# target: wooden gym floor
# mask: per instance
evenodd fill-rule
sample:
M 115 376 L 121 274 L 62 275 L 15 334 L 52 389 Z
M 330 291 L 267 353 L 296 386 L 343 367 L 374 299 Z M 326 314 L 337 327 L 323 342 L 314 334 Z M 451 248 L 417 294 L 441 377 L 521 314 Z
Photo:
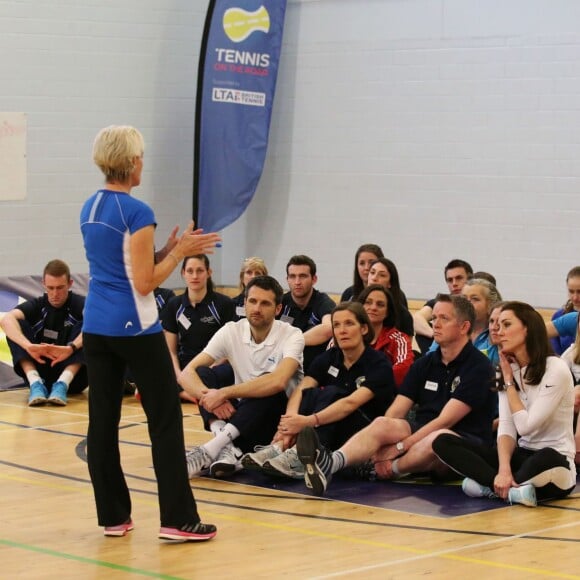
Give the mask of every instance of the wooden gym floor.
M 301 482 L 284 482 L 240 474 L 231 482 L 197 478 L 192 484 L 203 520 L 218 525 L 219 534 L 211 543 L 171 544 L 158 541 L 158 509 L 144 414 L 138 402 L 131 397 L 125 398 L 121 433 L 123 464 L 132 495 L 135 530 L 123 538 L 105 538 L 97 523 L 85 458 L 87 406 L 86 395 L 71 397 L 68 407 L 26 407 L 27 390 L 0 391 L 0 578 L 49 579 L 151 578 L 172 579 L 215 578 L 454 578 L 495 579 L 580 578 L 580 488 L 568 499 L 532 509 L 483 499 L 474 501 L 462 495 L 459 487 L 383 482 L 334 481 L 327 499 L 314 498 L 306 492 Z M 183 406 L 187 445 L 208 440 L 194 405 Z

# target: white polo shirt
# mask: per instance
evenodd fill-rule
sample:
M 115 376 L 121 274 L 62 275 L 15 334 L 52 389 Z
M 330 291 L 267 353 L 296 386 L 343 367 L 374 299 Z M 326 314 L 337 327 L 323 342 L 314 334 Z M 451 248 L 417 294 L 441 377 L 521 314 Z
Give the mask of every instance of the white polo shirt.
M 203 351 L 215 360 L 227 358 L 234 370 L 236 385 L 256 378 L 264 374 L 273 372 L 284 358 L 291 358 L 297 361 L 299 365 L 295 373 L 286 386 L 286 393 L 288 397 L 303 378 L 303 356 L 304 342 L 303 333 L 298 329 L 285 322 L 275 320 L 271 329 L 264 341 L 258 344 L 252 338 L 249 321 L 245 318 L 235 322 L 228 322 L 213 336 Z

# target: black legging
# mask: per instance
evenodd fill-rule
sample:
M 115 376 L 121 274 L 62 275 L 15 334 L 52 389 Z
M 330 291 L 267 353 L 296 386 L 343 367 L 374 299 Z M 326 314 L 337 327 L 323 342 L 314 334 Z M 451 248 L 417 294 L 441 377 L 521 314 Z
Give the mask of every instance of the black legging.
M 89 422 L 87 451 L 89 471 L 93 485 L 100 526 L 118 525 L 131 517 L 131 500 L 121 465 L 119 446 L 119 427 L 123 394 L 123 380 L 127 366 L 138 383 L 150 438 L 153 464 L 157 481 L 161 526 L 176 527 L 199 522 L 199 517 L 187 474 L 181 406 L 179 401 L 175 373 L 163 334 L 159 333 L 134 337 L 110 337 L 84 333 L 83 341 L 89 376 Z
M 552 448 L 546 448 L 536 451 L 516 447 L 510 461 L 514 481 L 519 484 L 530 483 L 536 487 L 536 495 L 539 500 L 564 497 L 572 491 L 575 486 L 566 489 L 562 488 L 569 480 L 569 473 L 570 467 L 567 458 Z M 494 490 L 494 481 L 499 468 L 499 461 L 497 449 L 472 442 L 450 434 L 442 434 L 433 441 L 432 447 L 439 459 L 458 473 Z M 553 474 L 548 472 L 554 470 Z

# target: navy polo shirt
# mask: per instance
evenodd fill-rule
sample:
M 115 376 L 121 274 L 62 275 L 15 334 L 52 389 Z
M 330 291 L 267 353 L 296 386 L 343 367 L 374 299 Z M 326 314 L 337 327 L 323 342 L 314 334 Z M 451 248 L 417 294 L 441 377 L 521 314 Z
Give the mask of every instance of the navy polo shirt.
M 468 342 L 456 358 L 446 365 L 442 362 L 440 348 L 418 359 L 411 367 L 398 392 L 411 399 L 417 404 L 416 421 L 420 427 L 435 419 L 449 400 L 453 398 L 463 402 L 471 408 L 470 412 L 450 429 L 459 434 L 477 437 L 483 442 L 492 444 L 492 422 L 496 405 L 496 394 L 491 391 L 494 378 L 494 370 L 487 357 L 476 348 L 472 343 Z
M 245 291 L 243 291 L 232 299 L 235 306 L 235 310 L 234 321 L 237 321 L 246 317 L 245 308 Z
M 70 341 L 73 330 L 79 329 L 83 319 L 83 312 L 86 298 L 70 291 L 67 299 L 62 307 L 56 308 L 51 305 L 46 294 L 40 297 L 29 300 L 20 304 L 16 308 L 22 311 L 25 319 L 32 329 L 35 343 L 46 343 L 60 345 L 65 345 Z M 74 336 L 79 333 L 75 331 Z
M 361 386 L 368 388 L 373 392 L 374 397 L 359 409 L 370 419 L 383 415 L 393 400 L 396 390 L 391 363 L 383 353 L 367 346 L 358 360 L 348 369 L 344 365 L 344 355 L 338 347 L 334 347 L 322 353 L 313 360 L 307 374 L 317 381 L 319 387 L 334 385 L 338 388 L 344 396 L 348 396 Z
M 311 297 L 307 305 L 302 310 L 294 301 L 290 292 L 285 293 L 282 300 L 282 309 L 279 318 L 287 322 L 305 332 L 311 328 L 320 324 L 323 318 L 326 314 L 330 314 L 336 305 L 332 299 L 326 294 L 314 289 Z
M 302 310 L 294 301 L 290 292 L 285 293 L 282 300 L 282 310 L 279 319 L 288 323 L 304 332 L 320 324 L 324 316 L 331 313 L 336 305 L 332 299 L 326 294 L 314 289 L 312 295 L 307 305 Z M 316 356 L 324 352 L 326 348 L 326 344 L 306 346 L 304 350 L 304 367 L 305 373 L 308 369 L 310 364 Z
M 208 292 L 202 301 L 192 306 L 186 292 L 169 300 L 162 313 L 162 324 L 165 331 L 178 335 L 178 357 L 182 368 L 204 349 L 209 341 L 218 330 L 226 323 L 234 319 L 235 307 L 234 302 L 228 296 L 214 292 Z

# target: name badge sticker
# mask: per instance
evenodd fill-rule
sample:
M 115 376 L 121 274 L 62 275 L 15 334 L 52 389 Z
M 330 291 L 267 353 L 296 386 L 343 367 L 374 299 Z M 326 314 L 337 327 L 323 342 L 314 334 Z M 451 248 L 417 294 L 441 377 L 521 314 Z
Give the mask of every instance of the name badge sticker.
M 433 381 L 426 381 L 424 389 L 431 391 L 437 391 L 438 389 L 438 383 Z
M 191 327 L 191 323 L 184 313 L 182 313 L 178 318 L 178 322 L 187 330 Z
M 43 331 L 43 336 L 48 339 L 55 340 L 59 339 L 58 338 L 58 332 L 54 330 L 45 328 Z
M 242 317 L 245 318 L 246 316 L 245 306 L 237 306 L 235 310 L 235 312 L 238 317 Z
M 281 321 L 289 324 L 292 325 L 294 321 L 294 318 L 290 316 L 286 315 L 282 315 L 280 318 Z
M 332 376 L 336 378 L 338 376 L 339 372 L 339 371 L 336 367 L 332 366 L 330 366 L 327 372 Z

